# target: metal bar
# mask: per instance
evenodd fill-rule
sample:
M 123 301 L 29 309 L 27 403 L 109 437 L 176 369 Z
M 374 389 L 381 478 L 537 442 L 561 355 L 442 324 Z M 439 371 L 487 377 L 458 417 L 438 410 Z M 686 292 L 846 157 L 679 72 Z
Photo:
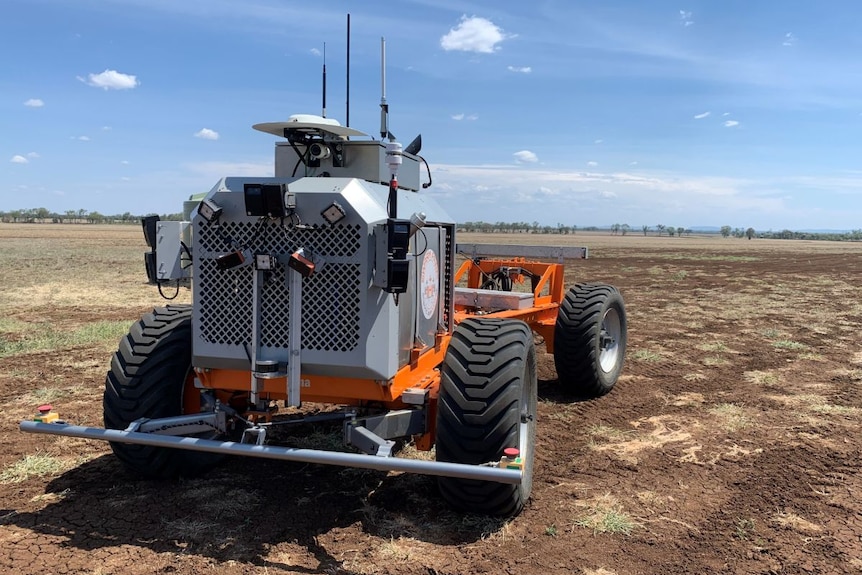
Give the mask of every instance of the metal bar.
M 458 253 L 471 258 L 487 256 L 504 257 L 523 257 L 527 258 L 556 259 L 562 264 L 564 258 L 573 259 L 588 259 L 588 247 L 521 245 L 458 243 L 455 249 Z
M 22 432 L 38 433 L 170 448 L 178 448 L 196 451 L 310 463 L 335 465 L 383 471 L 393 471 L 488 481 L 510 484 L 520 484 L 523 476 L 520 470 L 475 465 L 396 458 L 384 458 L 368 455 L 274 446 L 253 445 L 231 442 L 225 442 L 195 438 L 148 434 L 54 423 L 43 423 L 32 421 L 22 421 L 18 427 Z
M 299 272 L 287 265 L 289 280 L 289 352 L 287 388 L 287 405 L 298 408 L 301 404 L 300 390 L 301 386 L 301 318 L 303 277 Z
M 251 351 L 250 398 L 251 405 L 257 408 L 259 403 L 261 387 L 260 380 L 256 377 L 254 372 L 257 370 L 259 347 L 260 316 L 262 304 L 261 299 L 261 289 L 263 271 L 255 269 L 253 276 L 252 301 L 252 318 Z

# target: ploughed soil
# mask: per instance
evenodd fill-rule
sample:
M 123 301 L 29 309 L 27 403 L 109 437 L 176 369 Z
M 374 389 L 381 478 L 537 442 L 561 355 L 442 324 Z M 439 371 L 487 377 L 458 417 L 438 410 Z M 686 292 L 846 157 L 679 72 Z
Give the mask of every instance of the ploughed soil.
M 594 574 L 677 573 L 862 573 L 862 281 L 862 245 L 711 238 L 577 236 L 471 235 L 469 241 L 590 245 L 591 259 L 567 262 L 567 284 L 594 280 L 617 285 L 625 299 L 628 316 L 628 351 L 623 375 L 609 395 L 588 401 L 574 400 L 559 389 L 552 357 L 540 345 L 537 459 L 531 502 L 516 519 L 499 520 L 453 513 L 440 500 L 432 477 L 246 459 L 230 459 L 205 478 L 148 482 L 128 475 L 105 443 L 20 433 L 16 425 L 47 398 L 70 423 L 101 425 L 101 395 L 114 341 L 68 342 L 51 349 L 0 353 L 0 572 L 20 574 L 111 574 L 428 573 Z M 150 307 L 163 304 L 154 288 L 143 286 L 138 227 L 101 232 L 94 226 L 65 226 L 58 237 L 96 258 L 63 258 L 54 297 L 41 294 L 30 257 L 13 258 L 4 280 L 0 345 L 28 338 L 28 322 L 70 331 L 91 322 L 132 321 Z M 38 225 L 0 228 L 3 244 L 11 251 L 41 240 Z M 91 277 L 102 266 L 116 266 L 119 280 L 93 282 L 84 302 L 61 294 Z M 20 475 L 13 472 L 36 460 L 59 462 L 61 467 Z M 12 291 L 17 272 L 22 292 Z M 105 253 L 122 253 L 118 264 Z M 128 300 L 114 290 L 130 290 Z

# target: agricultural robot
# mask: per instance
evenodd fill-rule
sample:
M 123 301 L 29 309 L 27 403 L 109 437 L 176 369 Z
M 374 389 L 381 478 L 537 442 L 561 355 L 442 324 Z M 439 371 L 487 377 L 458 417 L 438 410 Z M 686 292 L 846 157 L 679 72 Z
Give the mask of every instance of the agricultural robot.
M 297 115 L 284 122 L 256 124 L 254 129 L 276 136 L 274 177 L 224 177 L 205 195 L 185 203 L 186 222 L 144 219 L 147 274 L 161 288 L 170 282 L 191 284 L 193 304 L 158 307 L 134 324 L 113 356 L 104 394 L 104 429 L 71 425 L 45 406 L 34 420 L 20 423 L 22 431 L 107 440 L 122 463 L 137 475 L 159 477 L 203 475 L 227 454 L 435 475 L 443 498 L 460 511 L 505 516 L 519 514 L 531 493 L 537 413 L 536 338 L 553 356 L 561 387 L 578 396 L 601 396 L 612 389 L 621 371 L 626 344 L 626 317 L 621 294 L 612 286 L 587 283 L 564 289 L 564 260 L 587 257 L 587 249 L 456 243 L 456 223 L 424 188 L 420 137 L 404 148 L 390 135 L 384 88 L 379 141 L 325 116 Z M 273 443 L 275 434 L 298 424 L 340 424 L 347 451 L 296 448 Z M 435 450 L 435 459 L 397 457 L 405 441 L 419 450 Z

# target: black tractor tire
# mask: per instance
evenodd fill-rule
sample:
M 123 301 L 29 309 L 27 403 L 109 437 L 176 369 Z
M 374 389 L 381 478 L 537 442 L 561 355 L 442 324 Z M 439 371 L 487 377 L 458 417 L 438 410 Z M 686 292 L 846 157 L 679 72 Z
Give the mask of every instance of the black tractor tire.
M 531 495 L 535 444 L 537 399 L 536 355 L 532 332 L 524 322 L 506 319 L 476 318 L 462 321 L 454 331 L 442 367 L 441 385 L 437 410 L 436 459 L 440 461 L 470 464 L 482 464 L 502 459 L 504 449 L 514 447 L 519 449 L 523 462 L 523 479 L 520 485 L 446 477 L 438 478 L 438 486 L 443 497 L 453 508 L 471 513 L 507 517 L 518 515 Z
M 191 310 L 189 306 L 174 305 L 155 309 L 132 326 L 112 357 L 111 368 L 107 375 L 103 403 L 104 423 L 106 428 L 123 430 L 136 419 L 169 417 L 183 414 L 183 395 L 186 390 L 191 372 L 192 340 Z M 149 478 L 162 479 L 180 476 L 187 477 L 199 475 L 222 459 L 222 455 L 159 447 L 111 442 L 112 451 L 132 473 Z
M 569 392 L 580 397 L 593 398 L 607 394 L 615 385 L 623 368 L 627 339 L 627 327 L 625 307 L 621 294 L 614 286 L 600 284 L 580 284 L 569 289 L 558 311 L 554 337 L 554 361 L 560 384 Z

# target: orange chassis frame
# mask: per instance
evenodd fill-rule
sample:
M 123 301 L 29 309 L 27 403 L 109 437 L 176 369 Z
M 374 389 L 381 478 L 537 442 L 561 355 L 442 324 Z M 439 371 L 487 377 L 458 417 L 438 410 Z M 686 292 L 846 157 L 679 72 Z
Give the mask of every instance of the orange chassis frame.
M 384 382 L 367 379 L 343 378 L 302 374 L 301 400 L 305 402 L 357 405 L 372 403 L 391 409 L 402 409 L 407 406 L 400 399 L 404 391 L 413 388 L 428 389 L 429 398 L 428 432 L 416 438 L 416 448 L 428 451 L 433 445 L 436 428 L 436 406 L 441 377 L 440 371 L 451 337 L 451 332 L 438 333 L 432 349 L 413 348 L 410 362 L 398 371 L 391 380 Z M 478 289 L 483 284 L 483 278 L 502 268 L 521 269 L 534 278 L 533 301 L 531 307 L 523 309 L 510 309 L 482 312 L 471 306 L 455 305 L 454 324 L 475 316 L 522 320 L 543 338 L 548 352 L 553 353 L 554 331 L 559 306 L 564 296 L 564 266 L 560 263 L 529 261 L 523 258 L 487 259 L 465 260 L 453 276 L 456 286 L 466 278 L 466 289 Z M 187 390 L 199 380 L 202 387 L 215 390 L 224 401 L 234 392 L 250 392 L 250 371 L 244 370 L 194 368 L 187 385 Z M 273 400 L 287 400 L 286 377 L 263 380 L 261 395 Z M 184 393 L 183 413 L 193 413 L 200 410 L 199 393 Z M 514 283 L 523 284 L 525 274 L 515 272 L 510 277 Z

